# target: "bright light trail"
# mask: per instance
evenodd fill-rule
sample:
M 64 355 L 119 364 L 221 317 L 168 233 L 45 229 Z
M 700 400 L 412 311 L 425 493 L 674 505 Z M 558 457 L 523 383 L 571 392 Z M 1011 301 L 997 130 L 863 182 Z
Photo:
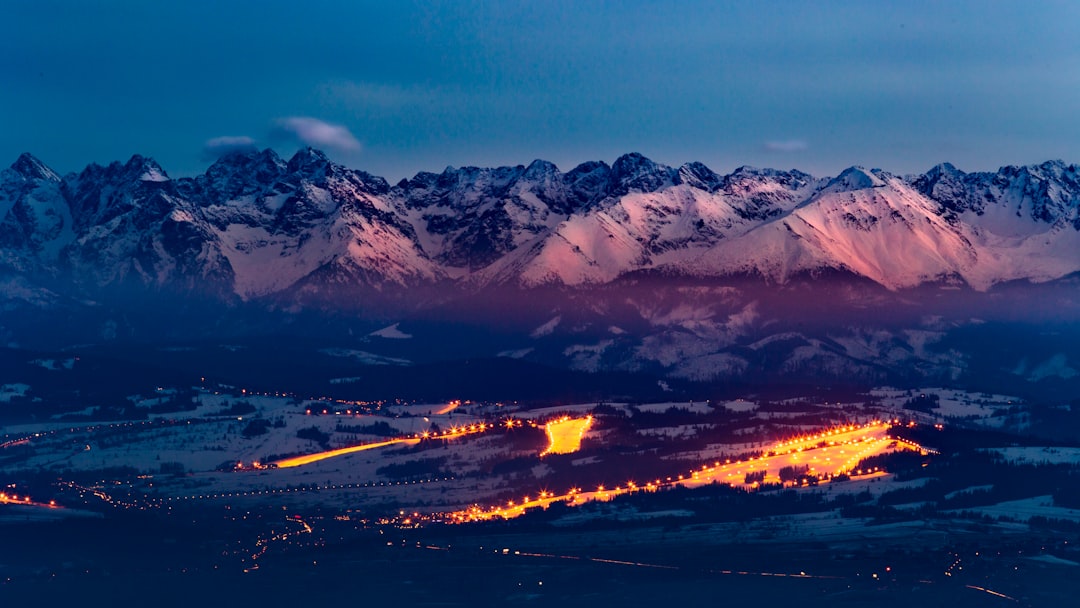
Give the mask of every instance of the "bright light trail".
M 1019 602 L 1016 598 L 1011 597 L 1002 593 L 991 590 L 983 587 L 972 585 L 964 585 L 968 588 L 984 592 L 994 596 L 999 597 L 1010 600 L 1014 602 Z
M 417 445 L 423 440 L 430 440 L 439 439 L 448 440 L 493 429 L 495 425 L 482 423 L 476 423 L 453 428 L 440 432 L 426 432 L 416 436 L 401 437 L 379 442 L 352 446 L 284 459 L 271 463 L 278 468 L 286 468 L 300 466 L 344 455 L 398 444 L 411 445 Z
M 461 405 L 461 400 L 453 400 L 455 401 L 450 401 L 447 405 L 435 412 L 435 415 L 443 415 L 448 414 L 457 408 Z
M 55 500 L 48 503 L 42 503 L 33 501 L 30 496 L 26 495 L 8 494 L 5 492 L 0 493 L 0 504 L 7 504 L 29 506 L 52 508 L 62 508 L 55 504 Z
M 413 445 L 417 444 L 422 440 L 414 438 L 398 438 L 385 441 L 342 448 L 284 459 L 273 463 L 279 468 L 287 468 L 305 465 L 327 459 L 349 454 L 398 444 Z

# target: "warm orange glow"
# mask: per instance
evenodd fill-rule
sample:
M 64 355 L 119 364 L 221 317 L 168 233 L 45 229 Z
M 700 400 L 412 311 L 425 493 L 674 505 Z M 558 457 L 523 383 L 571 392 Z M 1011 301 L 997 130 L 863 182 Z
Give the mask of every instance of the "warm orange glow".
M 449 413 L 461 405 L 461 400 L 455 400 L 449 402 L 449 403 L 435 412 L 435 415 L 444 415 Z
M 539 497 L 516 504 L 512 501 L 505 507 L 496 507 L 486 510 L 476 507 L 448 514 L 448 520 L 459 523 L 521 516 L 527 509 L 544 508 L 557 501 L 573 506 L 592 501 L 608 501 L 622 494 L 643 491 L 653 492 L 663 488 L 677 486 L 696 487 L 716 482 L 737 486 L 756 487 L 764 483 L 780 483 L 779 470 L 786 466 L 798 465 L 807 467 L 806 473 L 817 477 L 821 483 L 841 474 L 877 476 L 886 474 L 875 467 L 870 469 L 853 469 L 859 462 L 868 457 L 899 450 L 914 450 L 926 455 L 934 451 L 909 441 L 890 437 L 888 431 L 892 422 L 875 421 L 861 426 L 851 425 L 836 428 L 782 442 L 761 456 L 747 458 L 746 462 L 752 470 L 765 472 L 765 481 L 744 482 L 743 460 L 729 461 L 722 465 L 718 462 L 679 475 L 639 486 L 632 481 L 612 489 L 600 484 L 595 491 L 584 492 L 579 488 L 573 488 L 561 495 L 546 491 L 540 493 Z M 563 418 L 553 422 L 559 426 L 571 419 Z
M 423 439 L 433 439 L 450 440 L 466 435 L 481 433 L 494 428 L 493 424 L 475 423 L 467 426 L 453 427 L 440 433 L 427 431 L 413 436 L 401 437 L 384 441 L 353 446 L 284 459 L 273 463 L 277 468 L 286 468 L 304 465 L 343 455 L 397 444 L 416 445 Z
M 57 508 L 61 508 L 55 502 L 55 500 L 50 500 L 49 503 L 42 503 L 31 500 L 33 499 L 28 495 L 23 495 L 0 493 L 0 504 L 10 504 L 27 505 L 40 507 Z
M 584 418 L 572 418 L 566 416 L 549 422 L 543 426 L 549 438 L 549 446 L 542 452 L 541 457 L 550 454 L 564 454 L 573 453 L 579 450 L 585 433 L 589 430 L 593 421 L 592 415 Z
M 399 444 L 411 445 L 415 445 L 419 443 L 421 439 L 411 438 L 399 438 L 385 441 L 341 448 L 307 455 L 284 459 L 274 463 L 279 468 L 286 468 L 300 466 L 352 453 Z

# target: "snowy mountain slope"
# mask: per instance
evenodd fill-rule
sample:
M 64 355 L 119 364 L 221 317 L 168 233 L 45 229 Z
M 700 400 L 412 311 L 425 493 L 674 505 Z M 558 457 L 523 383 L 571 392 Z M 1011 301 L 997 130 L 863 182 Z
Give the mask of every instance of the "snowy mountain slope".
M 568 203 L 557 169 L 549 163 L 536 161 L 528 167 L 502 167 L 494 169 L 480 169 L 473 167 L 458 169 L 448 168 L 440 175 L 422 173 L 397 187 L 397 208 L 421 236 L 424 248 L 430 255 L 452 269 L 461 269 L 457 274 L 483 267 L 521 245 L 531 237 L 547 231 L 559 216 L 555 209 L 563 211 Z
M 1012 223 L 1001 224 L 1004 205 L 958 214 L 943 203 L 925 195 L 906 181 L 884 172 L 850 168 L 788 214 L 750 232 L 737 242 L 720 242 L 693 265 L 684 268 L 698 274 L 721 274 L 726 271 L 755 272 L 780 282 L 797 273 L 826 268 L 846 270 L 871 279 L 893 290 L 958 277 L 976 289 L 984 290 L 996 283 L 1017 279 L 1047 280 L 1075 272 L 1080 258 L 1080 234 L 1071 224 L 1068 208 L 1064 206 L 1051 224 L 1036 216 L 1018 215 Z M 936 190 L 944 196 L 945 188 Z
M 654 163 L 637 155 L 627 155 L 616 162 L 609 182 L 611 195 L 603 199 L 586 213 L 572 215 L 523 248 L 478 273 L 482 282 L 516 282 L 528 286 L 550 283 L 573 285 L 606 283 L 626 273 L 694 259 L 717 241 L 738 236 L 794 206 L 817 187 L 817 182 L 805 174 L 760 171 L 743 167 L 727 178 L 721 178 L 699 163 L 687 164 L 676 170 Z
M 189 192 L 203 202 L 202 213 L 213 226 L 223 254 L 235 274 L 232 290 L 244 299 L 276 293 L 304 282 L 310 289 L 320 279 L 332 284 L 355 283 L 377 287 L 386 284 L 407 285 L 414 282 L 439 280 L 443 274 L 420 249 L 413 228 L 389 211 L 386 180 L 332 164 L 322 153 L 309 149 L 300 151 L 286 164 L 271 151 L 227 155 L 187 187 Z
M 60 250 L 74 238 L 70 211 L 61 193 L 61 177 L 29 154 L 22 154 L 10 168 L 0 172 L 0 264 L 22 273 L 39 270 L 55 264 Z
M 201 291 L 224 299 L 304 296 L 329 300 L 342 290 L 359 288 L 383 291 L 453 282 L 469 292 L 493 286 L 596 286 L 649 270 L 662 275 L 718 278 L 757 274 L 779 283 L 801 274 L 835 270 L 866 278 L 895 291 L 930 282 L 963 282 L 979 291 L 1012 280 L 1048 281 L 1080 271 L 1080 168 L 1056 161 L 1028 167 L 1005 167 L 995 173 L 964 173 L 945 163 L 921 175 L 904 177 L 854 166 L 829 181 L 795 171 L 742 168 L 722 177 L 698 162 L 671 168 L 634 153 L 621 156 L 611 165 L 589 161 L 565 173 L 541 159 L 526 166 L 447 169 L 440 174 L 423 173 L 392 186 L 381 178 L 332 163 L 321 152 L 305 148 L 286 162 L 270 150 L 229 154 L 196 177 L 173 180 L 154 160 L 135 155 L 127 163 L 93 166 L 62 178 L 28 154 L 0 174 L 0 264 L 16 274 L 64 279 L 86 294 L 118 285 Z
M 107 167 L 92 165 L 77 176 L 64 180 L 64 190 L 70 205 L 76 237 L 60 254 L 59 267 L 73 277 L 75 282 L 89 288 L 107 286 L 139 286 L 227 294 L 232 280 L 232 270 L 222 252 L 217 236 L 196 205 L 182 197 L 175 184 L 154 160 L 135 155 L 126 164 L 114 163 Z
M 998 282 L 1021 279 L 1045 281 L 1076 272 L 1076 261 L 1080 256 L 1080 166 L 1050 161 L 1037 166 L 1001 168 L 997 173 L 978 173 L 966 174 L 947 164 L 938 165 L 926 174 L 910 180 L 913 186 L 954 213 L 961 223 L 970 228 L 971 238 L 980 253 L 979 261 L 970 272 L 976 284 L 987 286 Z

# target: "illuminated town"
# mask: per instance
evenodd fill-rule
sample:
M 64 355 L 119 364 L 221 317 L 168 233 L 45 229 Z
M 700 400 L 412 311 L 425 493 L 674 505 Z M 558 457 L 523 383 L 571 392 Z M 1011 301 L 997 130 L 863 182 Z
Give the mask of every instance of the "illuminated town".
M 684 520 L 697 521 L 695 493 L 733 506 L 706 519 L 719 537 L 774 537 L 776 516 L 745 520 L 743 501 L 750 501 L 766 514 L 777 509 L 793 522 L 806 520 L 806 527 L 781 527 L 795 544 L 826 538 L 870 537 L 887 544 L 908 534 L 924 535 L 965 511 L 947 510 L 970 493 L 943 491 L 932 519 L 924 506 L 902 511 L 889 496 L 917 492 L 909 478 L 949 462 L 941 448 L 979 428 L 994 429 L 1016 411 L 1011 398 L 984 399 L 955 390 L 934 402 L 938 410 L 912 409 L 923 397 L 885 389 L 873 394 L 874 406 L 747 401 L 533 406 L 454 400 L 443 403 L 366 403 L 355 400 L 298 399 L 278 391 L 206 389 L 196 394 L 190 411 L 138 420 L 83 425 L 39 424 L 0 437 L 10 482 L 0 496 L 3 517 L 35 521 L 90 521 L 139 513 L 169 521 L 202 513 L 221 513 L 242 537 L 220 557 L 251 577 L 262 575 L 297 551 L 311 553 L 314 564 L 331 539 L 396 537 L 386 549 L 418 545 L 421 550 L 455 552 L 443 538 L 488 538 L 498 521 L 551 526 L 552 539 L 595 521 L 621 522 L 649 539 Z M 541 560 L 585 561 L 596 566 L 684 570 L 681 560 L 640 557 L 630 548 L 595 554 L 558 550 L 536 537 L 536 542 L 496 548 L 493 555 Z M 863 574 L 799 563 L 798 569 L 715 568 L 718 576 L 776 576 L 808 581 L 845 581 Z M 48 482 L 19 483 L 22 473 L 60 461 L 65 468 Z M 981 578 L 969 584 L 985 593 L 1013 596 Z M 1036 512 L 1071 518 L 1073 511 L 1050 506 Z M 959 565 L 941 569 L 939 576 L 952 581 Z M 1026 536 L 1006 526 L 1003 533 L 1020 541 Z M 1001 460 L 1002 475 L 1013 475 L 1011 465 Z M 942 538 L 930 535 L 924 540 L 935 548 Z M 897 523 L 869 525 L 882 516 Z M 850 411 L 860 411 L 859 420 L 845 419 Z M 1066 448 L 1044 448 L 1048 457 Z

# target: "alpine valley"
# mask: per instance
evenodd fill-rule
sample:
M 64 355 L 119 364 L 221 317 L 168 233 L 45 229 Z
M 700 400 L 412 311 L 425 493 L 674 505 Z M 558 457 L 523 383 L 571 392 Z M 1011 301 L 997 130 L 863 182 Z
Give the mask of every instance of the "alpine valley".
M 285 160 L 269 149 L 226 155 L 196 177 L 173 179 L 154 160 L 140 156 L 62 176 L 26 153 L 0 175 L 0 340 L 10 356 L 65 350 L 114 356 L 121 351 L 180 370 L 218 356 L 235 374 L 257 369 L 265 379 L 269 359 L 281 354 L 280 380 L 292 371 L 328 389 L 359 377 L 373 390 L 431 390 L 435 399 L 467 386 L 470 368 L 501 369 L 512 393 L 524 378 L 566 373 L 587 390 L 642 382 L 656 392 L 679 391 L 691 384 L 859 383 L 869 385 L 938 382 L 1016 394 L 1075 395 L 1080 383 L 1080 166 L 1054 162 L 968 174 L 946 163 L 915 176 L 853 166 L 834 178 L 746 166 L 721 176 L 698 162 L 671 168 L 632 153 L 612 163 L 586 162 L 564 173 L 549 161 L 501 168 L 452 167 L 396 183 L 337 164 L 310 147 Z M 445 382 L 401 383 L 442 369 Z M 296 348 L 310 354 L 296 365 Z

